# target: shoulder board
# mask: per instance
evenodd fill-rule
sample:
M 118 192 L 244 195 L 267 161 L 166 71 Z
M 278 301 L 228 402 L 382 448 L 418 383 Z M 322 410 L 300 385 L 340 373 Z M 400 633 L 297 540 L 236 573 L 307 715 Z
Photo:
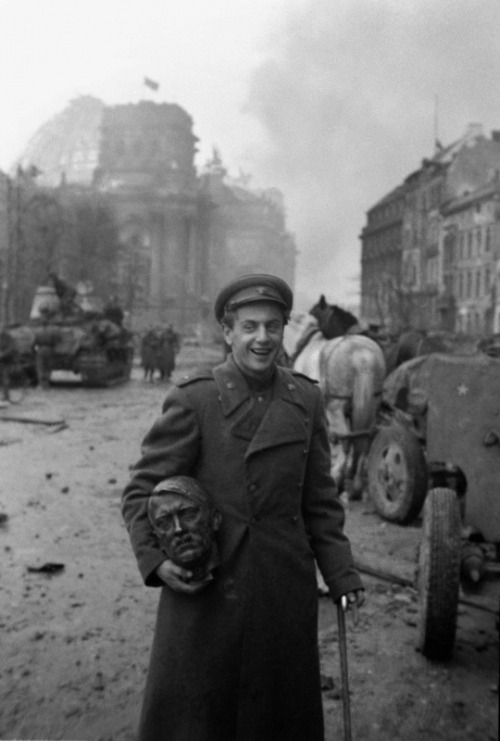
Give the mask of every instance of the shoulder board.
M 317 384 L 319 383 L 317 380 L 310 377 L 304 374 L 294 370 L 291 370 L 292 375 L 295 377 L 299 377 L 308 381 L 313 384 Z
M 183 387 L 188 385 L 202 381 L 213 381 L 214 379 L 212 374 L 204 373 L 206 374 L 201 374 L 189 376 L 185 376 L 177 381 L 175 385 L 179 387 Z

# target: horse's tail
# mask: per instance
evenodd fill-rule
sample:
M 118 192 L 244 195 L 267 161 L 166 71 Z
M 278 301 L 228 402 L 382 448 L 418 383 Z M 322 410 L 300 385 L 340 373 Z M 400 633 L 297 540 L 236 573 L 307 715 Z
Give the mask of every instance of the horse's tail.
M 357 354 L 356 361 L 356 366 L 357 370 L 354 374 L 352 397 L 351 424 L 353 431 L 358 431 L 370 429 L 375 420 L 377 408 L 377 383 L 378 377 L 373 360 L 373 354 L 365 349 L 361 349 Z
M 379 399 L 377 386 L 379 381 L 379 374 L 377 370 L 375 357 L 372 352 L 365 348 L 356 353 L 356 371 L 354 375 L 351 408 L 351 432 L 363 432 L 367 433 L 353 439 L 352 449 L 353 453 L 351 474 L 352 480 L 352 498 L 361 498 L 364 484 L 364 467 L 371 440 L 370 432 L 375 424 Z

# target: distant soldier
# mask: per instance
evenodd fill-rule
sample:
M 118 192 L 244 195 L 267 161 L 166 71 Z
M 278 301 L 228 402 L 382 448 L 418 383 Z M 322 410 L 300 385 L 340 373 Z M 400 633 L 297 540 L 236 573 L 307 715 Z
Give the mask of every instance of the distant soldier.
M 0 374 L 4 401 L 9 401 L 10 399 L 9 391 L 10 387 L 10 379 L 12 366 L 15 361 L 15 356 L 16 350 L 14 340 L 8 331 L 5 327 L 0 327 Z
M 169 324 L 166 331 L 166 335 L 167 339 L 170 343 L 176 355 L 180 351 L 180 336 L 175 330 L 172 324 Z
M 40 324 L 35 330 L 35 338 L 36 366 L 38 385 L 45 390 L 49 387 L 51 372 L 53 368 L 55 348 L 61 338 L 60 330 L 54 325 L 50 323 L 52 314 L 49 307 L 42 305 L 40 308 Z
M 175 359 L 180 347 L 179 337 L 171 324 L 160 334 L 160 345 L 158 349 L 157 362 L 162 380 L 169 379 L 175 367 Z
M 141 340 L 141 364 L 144 370 L 144 379 L 154 380 L 154 374 L 157 367 L 157 357 L 160 344 L 160 338 L 154 328 L 149 328 L 148 330 Z
M 64 314 L 71 314 L 77 306 L 76 301 L 75 301 L 77 293 L 76 289 L 63 280 L 53 271 L 49 276 L 49 277 L 60 301 L 61 311 Z
M 121 327 L 123 323 L 124 316 L 124 312 L 120 304 L 117 296 L 112 296 L 105 306 L 103 312 L 105 318 L 117 325 Z

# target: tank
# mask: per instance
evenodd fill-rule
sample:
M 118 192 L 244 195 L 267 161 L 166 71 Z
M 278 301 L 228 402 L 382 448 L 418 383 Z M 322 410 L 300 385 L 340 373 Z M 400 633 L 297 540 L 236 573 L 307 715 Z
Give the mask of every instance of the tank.
M 15 341 L 19 360 L 30 377 L 36 378 L 35 340 L 42 326 L 53 334 L 54 340 L 51 367 L 52 371 L 69 371 L 80 376 L 83 384 L 87 386 L 111 386 L 128 380 L 131 374 L 133 358 L 133 344 L 132 333 L 121 324 L 121 312 L 116 305 L 103 307 L 101 300 L 93 295 L 92 287 L 87 283 L 78 284 L 75 290 L 57 278 L 56 285 L 39 286 L 34 297 L 28 323 L 9 327 L 9 331 Z

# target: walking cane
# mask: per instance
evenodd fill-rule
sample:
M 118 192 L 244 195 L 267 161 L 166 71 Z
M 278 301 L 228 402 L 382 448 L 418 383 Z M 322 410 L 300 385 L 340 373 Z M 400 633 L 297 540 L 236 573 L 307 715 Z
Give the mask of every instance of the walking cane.
M 347 599 L 344 594 L 337 604 L 337 610 L 340 656 L 342 687 L 343 715 L 344 725 L 344 735 L 345 741 L 352 741 L 351 728 L 350 703 L 348 675 L 347 650 L 345 615 L 347 608 Z

